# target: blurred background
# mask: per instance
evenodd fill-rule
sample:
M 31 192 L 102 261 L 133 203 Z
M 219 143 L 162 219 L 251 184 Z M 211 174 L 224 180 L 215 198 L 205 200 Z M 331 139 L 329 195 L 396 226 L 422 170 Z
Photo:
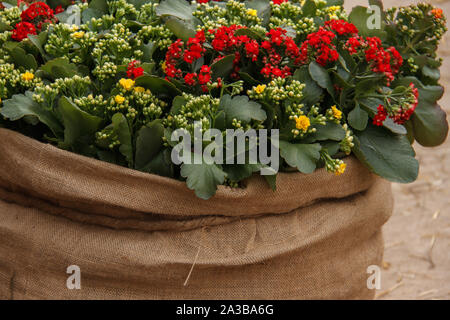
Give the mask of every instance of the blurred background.
M 381 289 L 377 291 L 376 299 L 450 299 L 450 138 L 444 144 L 435 148 L 425 148 L 418 145 L 414 145 L 420 165 L 419 179 L 414 183 L 407 185 L 393 184 L 393 190 L 395 202 L 394 215 L 384 228 L 385 246 L 385 253 L 381 276 L 382 282 Z M 441 70 L 441 84 L 445 87 L 446 91 L 440 103 L 446 112 L 448 121 L 450 117 L 450 30 L 441 44 L 439 51 L 440 55 L 444 60 Z M 427 2 L 442 8 L 449 21 L 450 19 L 450 0 L 415 1 L 411 0 L 383 0 L 385 8 L 396 6 L 403 6 L 420 2 Z M 360 5 L 367 6 L 367 0 L 345 0 L 345 6 L 348 13 L 353 6 Z

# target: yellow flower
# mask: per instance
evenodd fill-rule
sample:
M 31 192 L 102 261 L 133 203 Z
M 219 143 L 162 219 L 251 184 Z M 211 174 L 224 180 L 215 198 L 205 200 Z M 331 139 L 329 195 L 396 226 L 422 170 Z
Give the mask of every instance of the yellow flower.
M 333 115 L 336 119 L 340 120 L 342 117 L 342 111 L 340 111 L 335 105 L 331 107 Z
M 135 81 L 131 79 L 127 79 L 123 78 L 119 81 L 119 83 L 123 88 L 127 90 L 131 90 L 133 87 L 135 83 Z
M 346 169 L 346 164 L 343 162 L 342 162 L 339 167 L 338 169 L 335 173 L 335 175 L 340 175 L 344 173 Z
M 306 132 L 310 125 L 310 119 L 306 116 L 303 115 L 295 119 L 296 123 L 296 128 L 305 132 Z
M 267 85 L 259 85 L 255 88 L 255 92 L 258 94 L 260 94 L 265 90 L 266 86 Z
M 256 17 L 257 15 L 257 10 L 253 9 L 248 9 L 247 12 L 248 15 Z
M 23 73 L 21 76 L 24 81 L 30 81 L 34 79 L 34 74 L 27 71 L 28 72 Z
M 145 92 L 145 88 L 138 86 L 134 88 L 134 91 L 138 93 L 143 93 Z
M 161 66 L 164 73 L 166 70 L 166 64 L 165 60 L 162 64 L 162 66 Z
M 80 32 L 76 32 L 72 34 L 72 37 L 79 39 L 85 36 L 83 35 L 86 34 L 82 31 L 78 31 Z
M 114 99 L 117 104 L 122 104 L 125 100 L 125 98 L 124 97 L 120 95 L 116 95 Z

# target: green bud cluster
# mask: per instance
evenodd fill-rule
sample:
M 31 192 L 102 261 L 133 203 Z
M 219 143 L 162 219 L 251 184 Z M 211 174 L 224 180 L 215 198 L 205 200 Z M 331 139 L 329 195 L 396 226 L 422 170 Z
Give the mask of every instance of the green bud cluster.
M 6 25 L 7 26 L 14 27 L 15 24 L 21 21 L 21 11 L 18 6 L 13 6 L 9 8 L 5 8 L 2 10 L 0 10 L 0 21 L 1 23 Z
M 219 106 L 219 99 L 213 98 L 209 95 L 204 95 L 196 96 L 184 93 L 183 98 L 185 99 L 186 103 L 179 108 L 176 113 L 169 114 L 165 120 L 165 124 L 173 129 L 178 129 L 183 128 L 187 130 L 193 135 L 194 130 L 194 121 L 201 121 L 203 130 L 211 129 L 211 115 L 215 114 Z
M 141 28 L 137 34 L 137 37 L 142 40 L 143 43 L 146 43 L 150 41 L 155 43 L 154 44 L 158 47 L 163 49 L 168 47 L 173 41 L 172 39 L 174 35 L 165 25 L 155 25 L 157 26 L 150 25 L 146 25 Z

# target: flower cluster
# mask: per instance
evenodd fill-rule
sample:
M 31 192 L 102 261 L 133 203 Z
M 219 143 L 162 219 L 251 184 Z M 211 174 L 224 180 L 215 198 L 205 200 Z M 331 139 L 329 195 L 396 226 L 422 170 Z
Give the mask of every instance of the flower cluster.
M 386 101 L 386 106 L 380 104 L 377 109 L 377 112 L 373 119 L 373 124 L 378 126 L 382 126 L 387 117 L 392 118 L 394 122 L 401 125 L 408 121 L 413 114 L 418 104 L 419 100 L 419 92 L 413 83 L 410 83 L 409 87 L 404 89 L 402 92 L 393 92 Z
M 443 93 L 439 83 L 441 61 L 437 55 L 437 46 L 446 30 L 444 12 L 426 3 L 384 11 L 379 30 L 365 28 L 366 17 L 359 6 L 348 16 L 338 1 L 314 0 L 265 0 L 251 1 L 229 0 L 217 1 L 157 0 L 149 2 L 129 0 L 87 1 L 79 0 L 59 2 L 30 0 L 0 9 L 0 126 L 27 132 L 31 136 L 77 153 L 147 172 L 190 181 L 189 185 L 203 198 L 212 196 L 220 182 L 236 187 L 253 173 L 268 166 L 260 159 L 255 163 L 247 162 L 250 129 L 267 129 L 268 140 L 256 138 L 257 146 L 271 149 L 270 154 L 280 160 L 280 170 L 310 173 L 319 167 L 340 176 L 346 171 L 345 157 L 353 153 L 376 174 L 395 181 L 412 181 L 417 172 L 415 166 L 403 168 L 405 158 L 413 155 L 409 142 L 413 140 L 428 146 L 443 143 L 449 127 L 436 102 Z M 227 149 L 215 140 L 197 141 L 194 132 L 214 132 L 214 139 L 231 137 L 230 128 L 246 134 L 243 151 L 245 164 L 202 163 L 198 170 L 186 170 L 183 164 L 172 163 L 169 156 L 177 144 L 170 137 L 178 128 L 191 132 L 191 141 L 220 154 Z M 75 20 L 70 12 L 82 13 Z M 414 116 L 418 105 L 422 114 Z
M 49 7 L 46 3 L 39 1 L 30 4 L 21 14 L 21 22 L 17 23 L 13 31 L 12 38 L 17 41 L 21 41 L 26 38 L 27 38 L 29 34 L 35 35 L 37 32 L 37 30 L 41 30 L 44 24 L 51 24 L 57 21 L 54 15 L 54 10 Z M 57 13 L 63 12 L 60 6 L 57 9 Z

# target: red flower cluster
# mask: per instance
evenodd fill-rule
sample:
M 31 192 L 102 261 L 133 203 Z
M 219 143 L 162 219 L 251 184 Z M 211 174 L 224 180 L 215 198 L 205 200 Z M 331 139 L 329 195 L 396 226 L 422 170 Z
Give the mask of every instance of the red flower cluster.
M 205 50 L 202 45 L 206 41 L 204 32 L 203 30 L 198 32 L 197 33 L 194 38 L 189 38 L 188 41 L 187 46 L 189 47 L 185 51 L 183 56 L 183 60 L 188 63 L 192 63 L 201 57 L 202 57 Z
M 393 81 L 394 77 L 399 71 L 403 63 L 403 59 L 399 52 L 393 47 L 385 49 L 383 47 L 381 41 L 378 37 L 368 37 L 365 39 L 359 36 L 354 36 L 348 39 L 344 47 L 351 55 L 357 54 L 358 52 L 363 51 L 367 62 L 371 65 L 372 71 L 379 73 L 384 73 L 387 79 L 387 86 Z
M 393 119 L 395 123 L 399 124 L 403 124 L 408 120 L 409 120 L 412 115 L 414 112 L 418 104 L 418 100 L 419 94 L 418 90 L 414 85 L 412 82 L 409 86 L 410 87 L 413 101 L 413 103 L 401 108 L 394 116 Z
M 330 29 L 335 32 L 339 35 L 356 35 L 358 34 L 358 30 L 355 25 L 352 24 L 343 20 L 330 20 L 325 22 L 325 27 Z
M 392 111 L 387 110 L 383 105 L 379 105 L 377 113 L 373 119 L 373 124 L 378 126 L 382 126 L 388 115 L 392 118 L 395 123 L 399 124 L 403 124 L 410 119 L 414 112 L 418 104 L 419 92 L 412 82 L 409 86 L 409 92 L 410 98 L 406 103 L 402 103 L 399 109 Z
M 187 44 L 187 48 L 183 51 L 184 42 L 179 39 L 170 45 L 166 54 L 166 57 L 164 71 L 167 78 L 181 78 L 183 74 L 182 70 L 177 66 L 181 59 L 186 63 L 191 64 L 195 61 L 203 56 L 206 50 L 202 47 L 206 40 L 204 31 L 198 31 L 194 38 L 189 38 Z M 195 73 L 188 73 L 184 76 L 184 80 L 187 85 L 193 86 L 197 84 L 203 85 L 202 86 L 203 91 L 207 91 L 206 85 L 211 79 L 211 70 L 209 66 L 203 65 L 200 69 L 199 74 Z
M 37 34 L 36 29 L 34 25 L 28 22 L 21 22 L 16 24 L 15 28 L 12 32 L 12 39 L 17 41 L 21 41 L 26 38 L 27 38 L 29 34 L 35 35 Z
M 292 74 L 288 66 L 280 67 L 283 59 L 282 54 L 290 58 L 294 61 L 294 64 L 299 64 L 301 59 L 300 52 L 300 48 L 297 46 L 292 38 L 286 35 L 287 31 L 281 28 L 277 28 L 269 31 L 266 35 L 269 40 L 266 40 L 261 43 L 261 47 L 267 51 L 268 55 L 262 58 L 263 63 L 265 64 L 260 73 L 267 77 L 286 77 Z
M 337 61 L 339 57 L 339 55 L 333 42 L 336 36 L 334 32 L 324 29 L 322 26 L 317 32 L 309 34 L 306 41 L 302 45 L 300 49 L 301 51 L 301 55 L 300 59 L 302 63 L 308 63 L 308 57 L 312 56 L 319 65 L 325 66 L 330 63 Z
M 377 113 L 374 117 L 373 120 L 373 124 L 378 126 L 382 126 L 388 115 L 387 111 L 386 110 L 383 105 L 380 104 L 377 109 Z
M 177 68 L 176 65 L 181 57 L 182 55 L 182 48 L 184 44 L 182 40 L 178 39 L 170 45 L 166 54 L 165 67 L 164 73 L 165 71 L 167 77 L 172 78 L 178 78 L 182 76 L 182 72 L 181 69 Z
M 317 32 L 309 34 L 306 41 L 302 45 L 300 49 L 301 51 L 301 62 L 305 64 L 309 62 L 310 57 L 314 58 L 317 63 L 323 66 L 325 66 L 338 60 L 339 56 L 335 42 L 337 36 L 351 36 L 356 38 L 358 33 L 356 26 L 343 20 L 329 20 L 331 21 L 326 21 L 324 26 L 319 28 Z
M 28 8 L 21 13 L 21 17 L 22 21 L 25 21 L 30 22 L 39 17 L 45 19 L 50 19 L 54 18 L 54 13 L 52 9 L 46 4 L 43 2 L 36 2 L 31 4 Z
M 26 38 L 27 38 L 28 34 L 36 34 L 36 30 L 41 30 L 43 24 L 48 23 L 52 23 L 56 21 L 53 10 L 45 3 L 38 1 L 40 2 L 35 2 L 29 5 L 29 7 L 21 13 L 21 23 L 16 24 L 15 28 L 13 32 L 12 38 L 17 41 L 21 41 Z M 63 11 L 62 7 L 58 5 L 57 10 L 57 14 Z M 21 3 L 19 1 L 18 5 Z
M 394 75 L 397 74 L 403 62 L 403 60 L 401 56 L 395 48 L 391 47 L 386 50 L 382 47 L 381 40 L 377 37 L 367 37 L 367 47 L 368 47 L 365 51 L 365 57 L 367 62 L 371 63 L 373 71 L 379 73 L 384 73 L 387 79 L 388 86 L 394 79 Z
M 288 2 L 288 0 L 272 0 L 275 5 L 280 5 L 282 3 Z
M 140 65 L 140 61 L 136 60 L 133 60 L 128 64 L 127 69 L 127 74 L 128 78 L 134 79 L 143 75 L 144 74 L 144 70 L 143 68 L 138 65 Z
M 208 65 L 203 65 L 200 69 L 200 70 L 199 74 L 195 73 L 187 73 L 184 78 L 185 83 L 188 85 L 193 86 L 197 84 L 197 83 L 201 85 L 202 85 L 202 90 L 207 93 L 207 87 L 205 86 L 211 79 L 211 69 Z
M 232 25 L 210 30 L 207 32 L 212 35 L 211 44 L 212 48 L 215 52 L 212 56 L 218 56 L 213 63 L 221 59 L 226 55 L 234 55 L 233 64 L 232 78 L 239 78 L 238 74 L 243 58 L 247 58 L 254 62 L 259 62 L 264 65 L 260 72 L 263 76 L 269 78 L 286 77 L 292 74 L 290 69 L 286 64 L 286 57 L 298 64 L 300 60 L 300 50 L 292 38 L 286 35 L 287 31 L 280 28 L 270 30 L 266 35 L 267 40 L 260 42 L 245 35 L 236 35 L 236 31 L 243 28 L 242 26 Z M 211 80 L 211 73 L 206 69 L 206 65 L 202 67 L 199 74 L 193 73 L 188 73 L 183 76 L 183 72 L 180 68 L 180 63 L 185 62 L 191 64 L 198 59 L 204 56 L 206 51 L 204 44 L 206 41 L 204 31 L 199 31 L 195 37 L 188 40 L 185 51 L 183 42 L 179 39 L 170 45 L 166 55 L 165 66 L 165 73 L 168 78 L 183 78 L 186 84 L 191 85 L 199 84 L 204 85 Z

